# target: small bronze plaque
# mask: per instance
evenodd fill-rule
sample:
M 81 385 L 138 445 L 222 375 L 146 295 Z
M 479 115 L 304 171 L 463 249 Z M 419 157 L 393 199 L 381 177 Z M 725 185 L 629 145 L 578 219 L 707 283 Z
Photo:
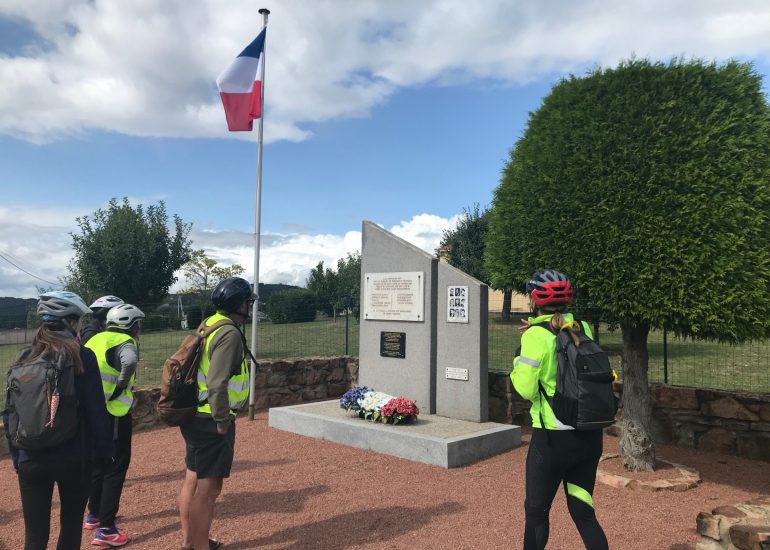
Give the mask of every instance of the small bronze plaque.
M 381 332 L 380 351 L 381 357 L 401 358 L 405 358 L 405 349 L 406 333 L 400 332 Z

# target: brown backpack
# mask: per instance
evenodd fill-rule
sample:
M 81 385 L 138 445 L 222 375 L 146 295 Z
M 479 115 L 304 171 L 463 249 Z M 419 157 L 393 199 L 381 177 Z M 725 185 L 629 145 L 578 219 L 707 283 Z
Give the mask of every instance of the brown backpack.
M 174 354 L 166 360 L 163 367 L 160 397 L 158 404 L 159 419 L 171 426 L 182 426 L 194 418 L 198 405 L 198 398 L 197 375 L 205 340 L 212 332 L 225 325 L 235 325 L 230 319 L 218 321 L 210 326 L 205 326 L 205 319 L 195 332 L 186 336 Z

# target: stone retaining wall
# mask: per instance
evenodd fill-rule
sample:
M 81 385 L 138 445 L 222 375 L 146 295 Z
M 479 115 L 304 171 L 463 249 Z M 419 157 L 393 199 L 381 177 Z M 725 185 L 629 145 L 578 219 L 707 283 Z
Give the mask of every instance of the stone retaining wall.
M 760 394 L 670 386 L 661 384 L 652 384 L 654 437 L 657 442 L 672 443 L 678 446 L 735 455 L 747 458 L 770 461 L 770 394 Z M 309 401 L 338 397 L 358 381 L 358 358 L 349 356 L 342 357 L 265 360 L 258 362 L 256 381 L 255 404 L 257 409 L 296 404 Z M 489 402 L 489 420 L 496 422 L 530 426 L 529 402 L 524 400 L 514 391 L 508 373 L 493 370 L 488 376 Z M 137 405 L 133 413 L 135 431 L 158 425 L 156 406 L 159 390 L 155 388 L 137 390 Z M 622 393 L 622 384 L 616 384 L 617 391 Z M 5 445 L 0 445 L 0 453 L 5 452 Z
M 651 384 L 653 406 L 653 435 L 656 442 L 673 444 L 677 446 L 740 456 L 746 458 L 770 461 L 770 394 L 759 394 L 722 390 L 699 389 L 659 384 Z M 507 373 L 497 371 L 489 373 L 489 393 L 490 421 L 531 425 L 528 410 L 530 404 L 515 393 Z M 616 383 L 616 393 L 622 393 L 622 383 Z
M 653 428 L 656 441 L 672 443 L 677 446 L 740 456 L 746 458 L 770 461 L 770 395 L 741 392 L 699 389 L 652 384 L 653 406 Z
M 255 405 L 257 409 L 297 404 L 308 401 L 337 397 L 343 394 L 358 377 L 358 361 L 357 357 L 342 356 L 327 358 L 309 358 L 268 360 L 258 361 L 256 379 Z M 157 412 L 157 404 L 160 392 L 159 388 L 140 388 L 135 391 L 136 405 L 132 413 L 134 431 L 138 431 L 156 426 L 160 423 Z M 4 442 L 0 447 L 0 457 L 7 453 L 7 447 Z

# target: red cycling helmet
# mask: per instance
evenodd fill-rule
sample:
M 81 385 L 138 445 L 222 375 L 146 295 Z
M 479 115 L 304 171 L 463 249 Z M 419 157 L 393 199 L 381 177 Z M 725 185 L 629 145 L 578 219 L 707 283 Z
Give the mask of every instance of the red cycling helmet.
M 567 305 L 573 303 L 573 295 L 571 282 L 566 275 L 558 271 L 550 269 L 547 269 L 542 271 L 536 272 L 526 286 L 527 293 L 531 296 L 535 304 L 539 306 L 558 305 Z

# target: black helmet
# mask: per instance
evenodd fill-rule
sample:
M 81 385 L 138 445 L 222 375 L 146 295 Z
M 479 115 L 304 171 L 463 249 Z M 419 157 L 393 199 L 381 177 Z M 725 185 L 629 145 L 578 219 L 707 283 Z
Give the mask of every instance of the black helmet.
M 227 312 L 231 312 L 235 310 L 244 302 L 249 299 L 255 299 L 250 283 L 244 279 L 239 277 L 230 277 L 219 282 L 213 291 L 211 296 L 212 302 L 217 309 Z

